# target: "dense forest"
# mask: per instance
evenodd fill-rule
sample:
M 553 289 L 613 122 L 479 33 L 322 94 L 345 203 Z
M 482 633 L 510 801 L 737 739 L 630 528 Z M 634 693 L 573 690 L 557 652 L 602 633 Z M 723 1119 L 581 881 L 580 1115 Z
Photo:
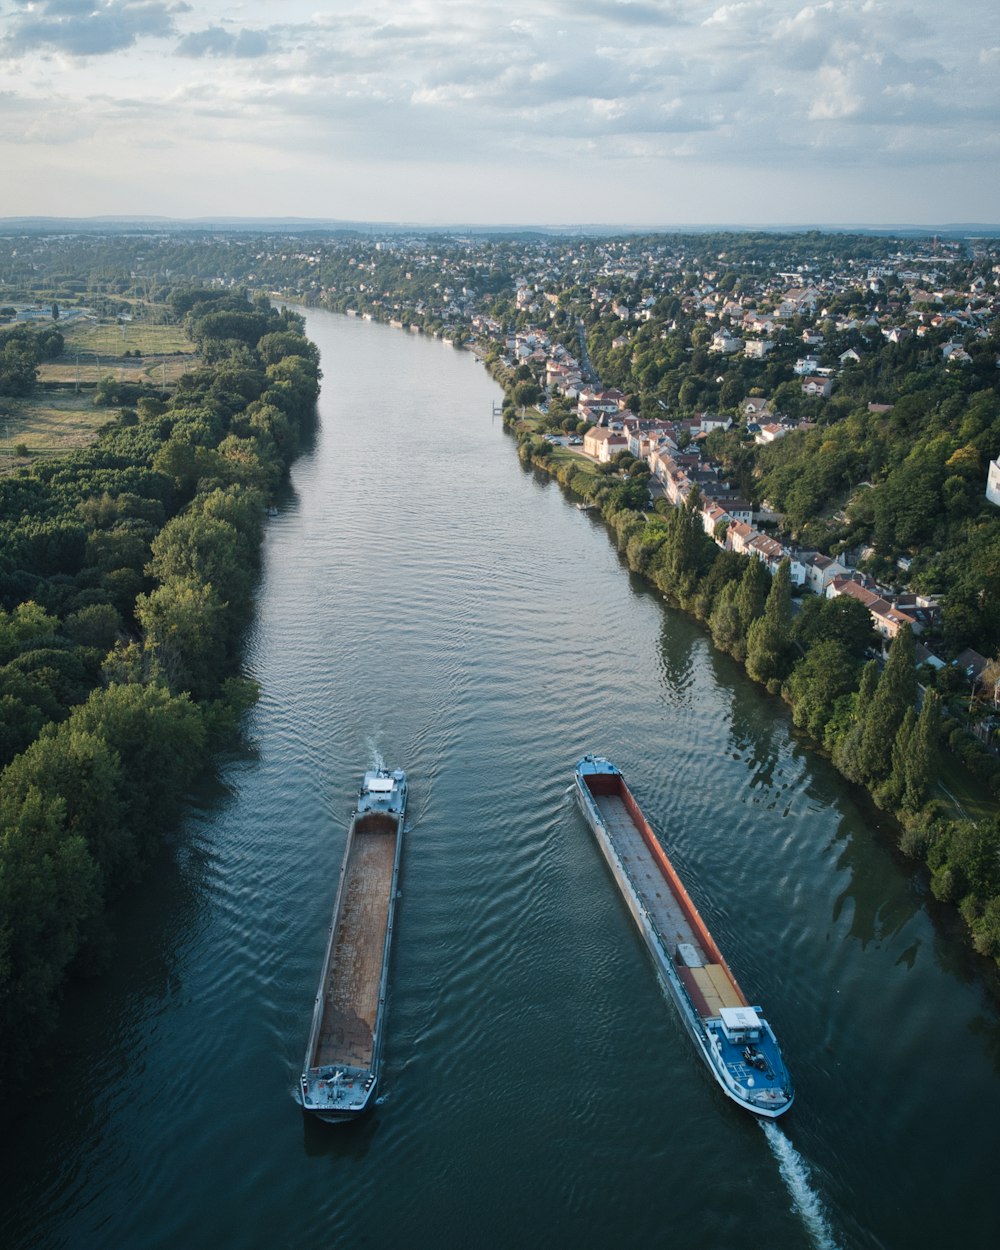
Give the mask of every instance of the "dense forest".
M 230 736 L 256 691 L 240 674 L 241 638 L 250 616 L 265 506 L 294 454 L 319 392 L 318 353 L 303 335 L 301 317 L 236 293 L 190 288 L 163 293 L 162 316 L 183 319 L 200 352 L 200 366 L 184 376 L 168 398 L 138 392 L 92 445 L 60 459 L 36 462 L 0 480 L 0 1101 L 10 1100 L 23 1085 L 33 1056 L 55 1028 L 61 991 L 67 976 L 101 967 L 109 948 L 108 906 L 137 880 L 209 754 Z M 24 342 L 17 327 L 0 338 L 0 354 L 55 349 Z

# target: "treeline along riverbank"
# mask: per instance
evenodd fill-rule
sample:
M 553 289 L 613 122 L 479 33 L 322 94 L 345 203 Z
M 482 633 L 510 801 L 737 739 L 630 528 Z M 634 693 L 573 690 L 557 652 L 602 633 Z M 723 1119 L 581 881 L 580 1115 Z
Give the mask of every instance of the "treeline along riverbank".
M 904 624 L 892 642 L 885 665 L 870 656 L 879 642 L 866 607 L 852 598 L 807 598 L 794 612 L 788 564 L 784 561 L 774 578 L 761 561 L 722 549 L 704 531 L 697 489 L 679 509 L 663 500 L 650 508 L 647 467 L 626 455 L 619 464 L 596 465 L 554 446 L 519 416 L 516 381 L 494 366 L 494 374 L 505 388 L 504 422 L 517 435 L 519 456 L 600 510 L 630 568 L 706 625 L 716 646 L 742 663 L 750 677 L 790 703 L 794 723 L 824 749 L 844 776 L 867 789 L 878 806 L 893 816 L 901 850 L 926 864 L 934 897 L 957 906 L 976 950 L 1000 965 L 1000 820 L 957 819 L 936 786 L 945 743 L 958 727 L 944 712 L 939 694 L 929 689 L 919 697 L 912 633 Z
M 320 378 L 318 354 L 297 314 L 228 292 L 192 289 L 172 292 L 167 303 L 199 347 L 200 363 L 169 395 L 145 386 L 119 397 L 126 405 L 94 445 L 57 461 L 33 464 L 0 481 L 0 1108 L 14 1106 L 34 1060 L 55 1028 L 65 978 L 101 967 L 111 949 L 107 906 L 137 880 L 210 753 L 230 736 L 256 689 L 239 675 L 243 633 L 250 617 L 265 507 L 298 448 L 300 433 L 313 416 Z

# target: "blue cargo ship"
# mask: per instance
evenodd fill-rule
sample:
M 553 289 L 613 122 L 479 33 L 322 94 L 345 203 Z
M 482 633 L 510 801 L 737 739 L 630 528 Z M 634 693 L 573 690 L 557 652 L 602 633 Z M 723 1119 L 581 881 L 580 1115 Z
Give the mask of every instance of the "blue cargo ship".
M 750 1005 L 617 767 L 605 759 L 589 755 L 577 762 L 574 779 L 579 803 L 648 948 L 661 981 L 672 998 L 700 1056 L 725 1094 L 740 1106 L 762 1117 L 775 1119 L 788 1110 L 794 1098 L 793 1087 L 776 1038 L 760 1006 Z

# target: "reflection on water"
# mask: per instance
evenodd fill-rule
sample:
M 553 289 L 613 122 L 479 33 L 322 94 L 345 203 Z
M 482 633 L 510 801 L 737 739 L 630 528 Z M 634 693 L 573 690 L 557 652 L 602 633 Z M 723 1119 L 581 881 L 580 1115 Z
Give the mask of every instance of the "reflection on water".
M 908 890 L 896 890 L 887 897 L 877 886 L 884 873 L 874 868 L 873 859 L 880 858 L 886 860 L 888 868 L 894 867 L 891 858 L 873 837 L 869 829 L 859 830 L 856 819 L 845 817 L 839 824 L 835 840 L 840 845 L 836 865 L 848 875 L 843 888 L 834 901 L 832 919 L 836 924 L 846 907 L 850 915 L 850 936 L 865 946 L 870 942 L 881 943 L 900 933 L 918 909 L 919 899 Z
M 665 609 L 659 647 L 661 681 L 664 700 L 668 706 L 678 709 L 690 706 L 696 693 L 696 655 L 705 650 L 697 638 L 692 621 L 680 625 L 679 614 Z M 632 586 L 645 586 L 633 574 Z

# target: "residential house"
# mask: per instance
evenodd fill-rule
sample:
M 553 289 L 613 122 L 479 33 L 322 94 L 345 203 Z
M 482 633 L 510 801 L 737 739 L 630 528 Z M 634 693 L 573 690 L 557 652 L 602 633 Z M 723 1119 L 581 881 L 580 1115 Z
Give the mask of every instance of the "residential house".
M 607 463 L 617 454 L 628 449 L 628 439 L 623 433 L 599 426 L 587 431 L 584 435 L 583 449 L 584 454 L 592 456 L 601 463 Z
M 789 432 L 789 427 L 773 422 L 762 425 L 759 430 L 755 433 L 754 438 L 755 442 L 761 445 L 765 445 L 775 441 Z
M 726 548 L 738 554 L 746 554 L 748 543 L 754 538 L 759 536 L 757 531 L 748 522 L 734 521 L 729 527 L 726 537 Z
M 765 397 L 746 397 L 740 405 L 740 411 L 745 420 L 758 422 L 770 415 L 769 402 Z
M 899 596 L 894 598 L 891 592 L 884 590 L 862 574 L 856 572 L 850 575 L 838 576 L 827 586 L 826 595 L 831 598 L 847 595 L 859 601 L 867 607 L 875 628 L 884 639 L 892 640 L 904 624 L 908 624 L 915 636 L 921 634 L 926 625 L 934 621 L 938 610 L 930 601 L 916 596 Z M 926 605 L 923 611 L 920 605 Z
M 746 341 L 744 348 L 744 355 L 750 359 L 764 359 L 773 349 L 775 345 L 774 341 L 769 339 L 758 339 Z
M 806 584 L 816 593 L 821 595 L 825 593 L 827 586 L 837 577 L 846 575 L 851 571 L 849 566 L 841 562 L 838 558 L 827 556 L 818 552 L 804 553 L 801 557 L 806 573 Z
M 699 432 L 705 434 L 712 432 L 714 430 L 729 430 L 732 426 L 733 422 L 731 417 L 723 417 L 706 412 L 700 413 L 699 424 Z
M 1000 506 L 1000 458 L 989 461 L 989 467 L 986 488 L 986 498 L 995 505 Z
M 724 330 L 716 332 L 708 348 L 710 352 L 721 354 L 733 354 L 743 349 L 744 341 Z
M 791 584 L 795 586 L 802 586 L 805 580 L 805 568 L 798 556 L 773 537 L 758 533 L 745 543 L 745 552 L 758 558 L 767 566 L 772 575 L 776 574 L 780 565 L 784 560 L 788 559 Z

